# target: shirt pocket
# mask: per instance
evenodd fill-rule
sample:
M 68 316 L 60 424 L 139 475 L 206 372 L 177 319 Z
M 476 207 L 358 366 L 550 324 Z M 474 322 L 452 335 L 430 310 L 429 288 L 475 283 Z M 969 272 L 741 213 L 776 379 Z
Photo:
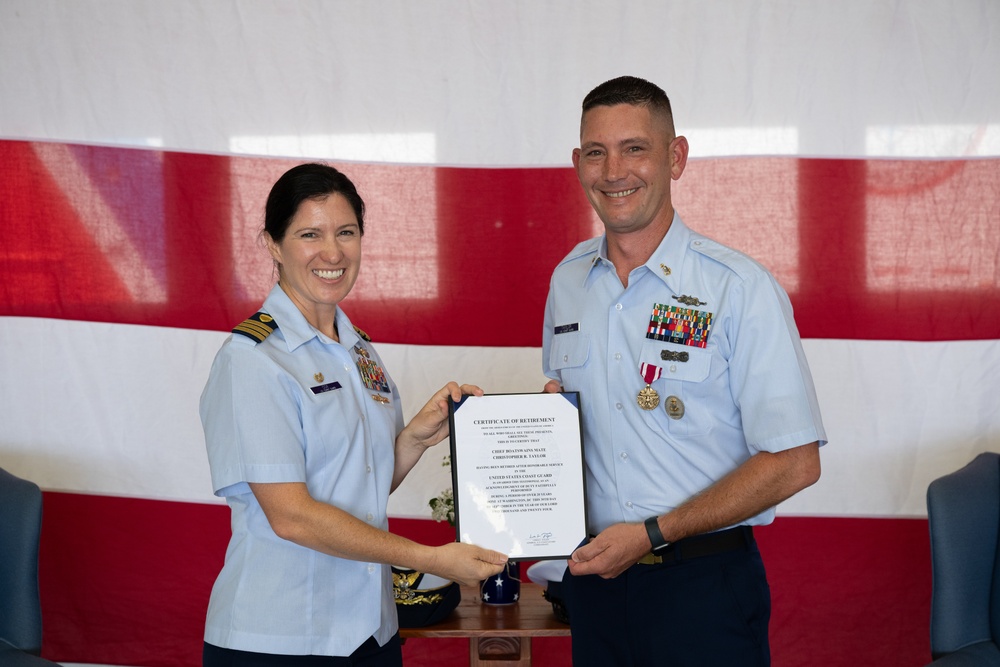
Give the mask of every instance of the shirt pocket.
M 560 381 L 566 391 L 576 391 L 580 389 L 582 371 L 586 366 L 589 359 L 590 345 L 590 335 L 583 332 L 572 332 L 553 336 L 549 352 L 549 368 L 559 374 Z
M 707 434 L 713 427 L 713 415 L 711 401 L 711 391 L 709 379 L 712 361 L 712 352 L 706 349 L 652 340 L 645 340 L 640 351 L 640 362 L 659 367 L 661 371 L 660 378 L 651 384 L 660 396 L 660 404 L 652 411 L 653 417 L 662 429 L 675 436 L 690 437 Z M 667 400 L 671 397 L 677 397 L 683 406 L 683 415 L 676 419 L 669 416 L 666 410 Z
M 661 378 L 672 381 L 693 382 L 701 382 L 708 378 L 711 365 L 711 353 L 705 349 L 653 340 L 645 340 L 640 351 L 640 362 L 661 368 Z

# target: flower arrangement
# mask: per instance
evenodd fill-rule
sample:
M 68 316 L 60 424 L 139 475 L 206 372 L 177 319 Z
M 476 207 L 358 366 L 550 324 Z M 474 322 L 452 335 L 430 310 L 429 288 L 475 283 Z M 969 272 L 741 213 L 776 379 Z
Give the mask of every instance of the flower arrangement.
M 447 521 L 451 526 L 455 526 L 455 516 L 453 488 L 450 486 L 441 491 L 439 495 L 429 500 L 429 505 L 432 511 L 432 518 L 438 522 Z M 442 467 L 450 467 L 450 455 L 446 455 L 442 461 Z

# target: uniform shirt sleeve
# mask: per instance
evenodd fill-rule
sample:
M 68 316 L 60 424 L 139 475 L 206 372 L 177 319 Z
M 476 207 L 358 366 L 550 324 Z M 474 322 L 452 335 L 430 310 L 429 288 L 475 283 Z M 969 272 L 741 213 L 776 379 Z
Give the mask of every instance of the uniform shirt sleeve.
M 733 399 L 741 414 L 747 446 L 753 451 L 776 452 L 817 441 L 824 445 L 826 440 L 814 387 L 787 295 L 770 274 L 760 272 L 741 283 L 733 292 L 734 317 L 731 322 L 730 379 Z
M 237 338 L 227 343 L 220 351 L 213 364 L 208 382 L 201 398 L 200 412 L 205 434 L 214 493 L 221 497 L 249 492 L 248 483 L 306 482 L 303 436 L 298 399 L 291 380 L 283 369 L 252 345 Z

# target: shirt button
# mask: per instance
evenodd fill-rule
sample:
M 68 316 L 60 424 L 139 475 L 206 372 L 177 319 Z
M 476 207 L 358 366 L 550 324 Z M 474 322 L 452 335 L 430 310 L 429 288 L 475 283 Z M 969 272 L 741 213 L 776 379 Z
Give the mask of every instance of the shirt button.
M 368 572 L 370 573 L 374 573 L 376 568 L 377 567 L 373 564 L 369 564 L 368 567 Z
M 628 460 L 629 458 L 629 454 L 628 456 L 627 452 L 621 452 L 620 454 L 620 458 L 624 461 Z
M 624 408 L 623 407 L 621 403 L 617 403 L 616 405 L 616 409 L 620 411 Z
M 374 517 L 372 513 L 368 513 L 366 516 L 366 517 L 369 522 L 373 521 Z
M 671 365 L 669 370 L 670 370 L 671 373 L 675 373 L 677 369 L 676 365 Z
M 372 469 L 370 465 L 368 466 L 366 466 L 366 471 L 369 473 L 373 472 L 372 471 Z
M 568 362 L 569 358 L 568 355 L 564 355 L 563 357 L 563 361 L 566 362 Z
M 616 361 L 620 361 L 622 359 L 622 355 L 619 351 L 619 353 L 615 353 L 614 357 Z
M 625 504 L 627 507 L 631 509 L 633 507 L 633 503 L 631 501 L 627 501 Z
M 621 303 L 617 303 L 615 306 L 616 310 L 620 311 L 624 308 L 623 307 Z

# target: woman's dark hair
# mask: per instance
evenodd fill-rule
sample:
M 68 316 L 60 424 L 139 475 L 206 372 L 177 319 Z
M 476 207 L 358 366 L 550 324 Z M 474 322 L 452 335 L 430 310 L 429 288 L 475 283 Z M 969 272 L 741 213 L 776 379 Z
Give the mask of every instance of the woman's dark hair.
M 273 185 L 268 196 L 265 208 L 264 230 L 275 243 L 281 243 L 292 220 L 304 200 L 321 200 L 333 194 L 340 194 L 348 201 L 356 216 L 360 234 L 364 235 L 364 220 L 365 206 L 353 183 L 347 176 L 330 166 L 317 163 L 305 163 L 289 169 Z

